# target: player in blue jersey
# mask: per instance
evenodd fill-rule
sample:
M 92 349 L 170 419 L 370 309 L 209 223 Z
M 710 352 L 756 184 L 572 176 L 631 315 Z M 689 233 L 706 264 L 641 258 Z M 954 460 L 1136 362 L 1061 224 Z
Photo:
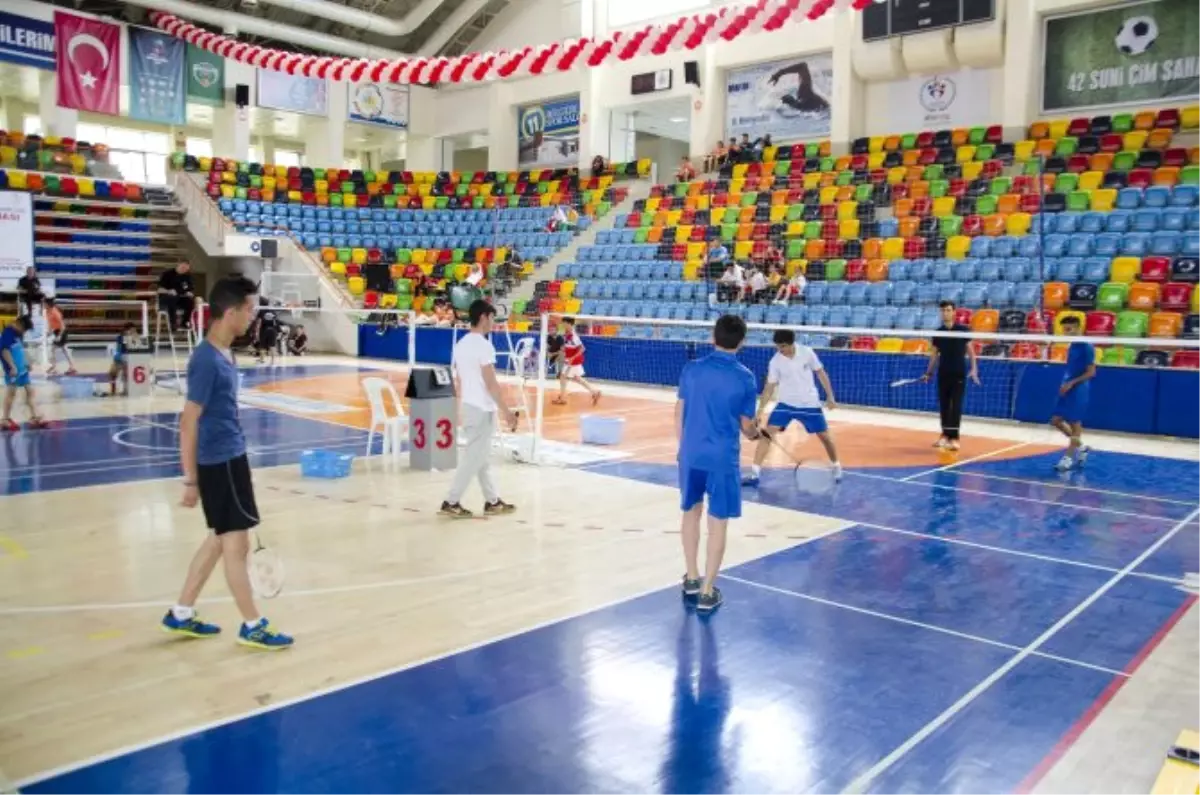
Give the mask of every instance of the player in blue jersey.
M 755 441 L 760 437 L 754 419 L 756 415 L 757 383 L 752 373 L 735 358 L 746 336 L 746 323 L 738 316 L 726 315 L 717 320 L 713 332 L 714 353 L 685 365 L 680 379 L 675 410 L 682 517 L 681 531 L 686 567 L 682 590 L 687 597 L 697 597 L 697 609 L 705 614 L 714 610 L 722 603 L 721 592 L 714 585 L 724 555 L 728 520 L 741 516 L 740 435 Z M 698 564 L 700 525 L 706 497 L 708 502 L 708 539 L 705 577 L 701 579 Z
M 1060 387 L 1050 423 L 1069 438 L 1069 446 L 1056 466 L 1057 471 L 1065 471 L 1084 466 L 1090 449 L 1081 442 L 1082 424 L 1088 408 L 1090 393 L 1090 382 L 1096 374 L 1095 353 L 1094 345 L 1083 341 L 1073 341 L 1069 347 L 1064 377 Z M 1077 336 L 1081 331 L 1081 323 L 1077 316 L 1067 316 L 1062 319 L 1060 326 L 1064 335 Z
M 3 406 L 3 416 L 0 420 L 0 431 L 17 431 L 20 427 L 10 418 L 18 389 L 23 391 L 26 405 L 30 415 L 29 428 L 41 428 L 46 424 L 37 413 L 34 403 L 34 395 L 28 363 L 23 344 L 24 335 L 33 327 L 32 317 L 22 314 L 0 332 L 0 370 L 4 375 L 5 391 Z

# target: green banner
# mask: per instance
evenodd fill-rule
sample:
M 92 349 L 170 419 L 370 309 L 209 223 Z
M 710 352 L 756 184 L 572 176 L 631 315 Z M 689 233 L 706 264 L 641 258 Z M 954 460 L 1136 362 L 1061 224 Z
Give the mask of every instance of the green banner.
M 1046 19 L 1044 42 L 1044 75 L 1042 105 L 1044 112 L 1125 104 L 1171 104 L 1180 97 L 1191 103 L 1200 90 L 1200 67 L 1197 63 L 1200 37 L 1200 7 L 1195 0 L 1158 0 Z
M 219 107 L 225 105 L 224 78 L 224 58 L 189 44 L 187 48 L 186 68 L 187 74 L 186 92 L 188 101 Z

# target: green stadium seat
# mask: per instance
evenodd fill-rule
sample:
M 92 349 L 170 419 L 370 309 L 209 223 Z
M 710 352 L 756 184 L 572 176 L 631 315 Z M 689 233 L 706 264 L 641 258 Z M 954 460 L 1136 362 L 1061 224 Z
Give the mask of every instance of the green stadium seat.
M 1097 309 L 1110 312 L 1118 313 L 1125 310 L 1129 286 L 1122 282 L 1106 282 L 1099 287 L 1096 300 Z

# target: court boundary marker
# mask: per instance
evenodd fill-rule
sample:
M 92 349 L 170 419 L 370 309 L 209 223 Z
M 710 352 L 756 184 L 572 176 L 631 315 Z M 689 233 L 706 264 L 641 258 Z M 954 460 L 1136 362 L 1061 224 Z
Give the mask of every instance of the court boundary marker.
M 855 778 L 842 791 L 846 793 L 863 793 L 886 772 L 932 734 L 959 714 L 1001 679 L 1050 640 L 1119 583 L 1133 572 L 1194 519 L 1200 515 L 1198 507 L 1173 527 L 1062 617 L 1004 663 L 872 766 Z

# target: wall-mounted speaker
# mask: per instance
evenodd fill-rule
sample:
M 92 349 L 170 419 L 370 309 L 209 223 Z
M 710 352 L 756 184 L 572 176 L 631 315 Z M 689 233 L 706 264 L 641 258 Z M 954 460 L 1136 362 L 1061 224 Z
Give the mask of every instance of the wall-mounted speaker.
M 697 61 L 684 61 L 684 68 L 685 83 L 694 85 L 700 87 L 699 65 Z
M 238 107 L 247 107 L 250 103 L 250 87 L 246 84 L 235 84 L 235 105 Z

